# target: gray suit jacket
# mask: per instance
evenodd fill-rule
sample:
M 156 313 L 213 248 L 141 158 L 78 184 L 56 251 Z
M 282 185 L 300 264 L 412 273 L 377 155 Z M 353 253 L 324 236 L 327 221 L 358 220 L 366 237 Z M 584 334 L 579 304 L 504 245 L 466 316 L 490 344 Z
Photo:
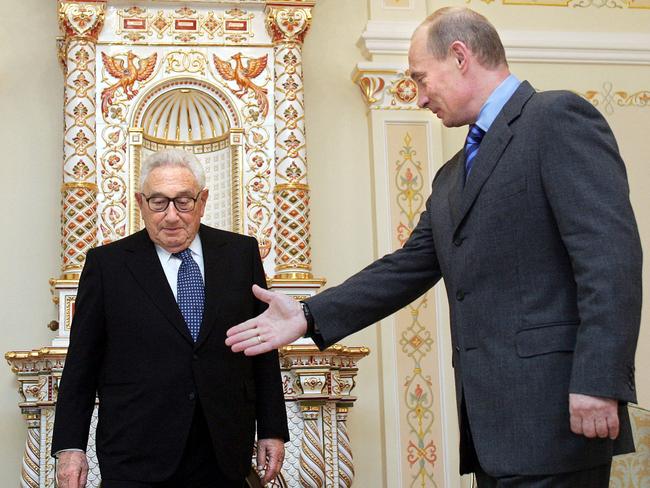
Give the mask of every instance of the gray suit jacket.
M 570 392 L 614 398 L 624 402 L 635 402 L 634 357 L 640 321 L 642 252 L 630 200 L 625 168 L 610 128 L 596 109 L 576 95 L 563 91 L 538 93 L 525 81 L 508 101 L 485 136 L 465 185 L 463 150 L 444 165 L 434 179 L 430 198 L 416 228 L 403 248 L 380 259 L 343 283 L 307 301 L 322 335 L 315 339 L 320 348 L 331 344 L 407 305 L 443 277 L 450 305 L 453 360 L 459 405 L 464 397 L 476 451 L 484 471 L 494 476 L 548 474 L 582 469 L 603 464 L 614 453 L 634 450 L 626 410 L 621 407 L 621 434 L 616 443 L 606 439 L 590 440 L 570 432 L 568 397 Z M 461 444 L 461 473 L 469 470 L 466 447 Z

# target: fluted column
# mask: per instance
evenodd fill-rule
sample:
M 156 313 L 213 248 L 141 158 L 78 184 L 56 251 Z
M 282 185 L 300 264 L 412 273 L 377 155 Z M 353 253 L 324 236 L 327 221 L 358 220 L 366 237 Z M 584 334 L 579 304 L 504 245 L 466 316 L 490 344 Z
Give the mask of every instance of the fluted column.
M 61 278 L 71 280 L 78 279 L 85 260 L 86 252 L 95 245 L 96 233 L 96 211 L 97 203 L 95 125 L 95 61 L 97 36 L 103 25 L 106 4 L 102 2 L 85 3 L 68 1 L 59 3 L 59 23 L 64 36 L 61 56 L 64 63 L 65 86 L 64 91 L 64 131 L 62 209 L 62 251 Z
M 275 135 L 276 141 L 275 164 L 275 195 L 276 239 L 275 278 L 311 279 L 311 260 L 309 210 L 309 189 L 307 175 L 307 160 L 305 139 L 304 94 L 302 66 L 302 45 L 311 23 L 311 10 L 314 2 L 280 1 L 267 3 L 266 24 L 274 45 L 275 65 Z

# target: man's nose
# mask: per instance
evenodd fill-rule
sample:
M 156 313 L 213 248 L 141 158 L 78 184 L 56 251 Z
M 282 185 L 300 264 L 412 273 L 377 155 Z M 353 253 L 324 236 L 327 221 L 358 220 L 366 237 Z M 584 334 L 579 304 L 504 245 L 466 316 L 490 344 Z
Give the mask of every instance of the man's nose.
M 428 97 L 420 90 L 418 90 L 417 99 L 417 103 L 418 107 L 423 108 L 424 108 L 428 105 L 429 101 Z
M 164 218 L 167 220 L 175 220 L 179 218 L 179 213 L 174 204 L 172 200 L 171 202 L 170 200 L 168 208 L 165 210 L 165 214 Z

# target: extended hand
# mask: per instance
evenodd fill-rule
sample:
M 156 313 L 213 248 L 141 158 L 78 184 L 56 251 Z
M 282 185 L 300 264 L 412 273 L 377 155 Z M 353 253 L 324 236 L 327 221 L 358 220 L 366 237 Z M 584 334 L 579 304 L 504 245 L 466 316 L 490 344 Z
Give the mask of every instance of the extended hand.
M 264 471 L 264 475 L 262 479 L 262 485 L 265 485 L 275 478 L 280 471 L 284 458 L 284 442 L 282 439 L 271 438 L 267 439 L 261 439 L 258 441 L 257 452 L 257 465 L 258 471 Z
M 578 394 L 570 394 L 569 399 L 570 421 L 572 432 L 591 438 L 599 437 L 604 438 L 616 439 L 619 434 L 618 401 L 614 399 L 604 398 Z
M 230 346 L 233 352 L 244 351 L 245 355 L 249 356 L 261 354 L 288 344 L 303 336 L 308 328 L 300 303 L 285 294 L 272 292 L 253 284 L 252 290 L 256 297 L 269 305 L 266 311 L 259 315 L 229 329 L 227 333 L 226 345 Z
M 88 464 L 85 452 L 75 451 L 65 451 L 59 453 L 58 457 L 56 473 L 57 479 L 57 484 L 59 488 L 84 488 L 86 485 L 88 470 Z

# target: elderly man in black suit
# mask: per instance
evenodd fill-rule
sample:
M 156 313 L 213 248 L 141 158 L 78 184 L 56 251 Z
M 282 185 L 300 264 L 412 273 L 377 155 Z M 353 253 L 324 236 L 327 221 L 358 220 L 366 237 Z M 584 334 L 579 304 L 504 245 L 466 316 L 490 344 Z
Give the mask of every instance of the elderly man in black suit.
M 482 15 L 465 8 L 442 8 L 431 15 L 414 32 L 409 53 L 410 74 L 418 87 L 418 105 L 432 111 L 448 127 L 470 126 L 465 146 L 436 173 L 425 212 L 403 248 L 378 260 L 337 287 L 328 290 L 299 305 L 266 290 L 254 289 L 257 296 L 271 305 L 267 312 L 230 330 L 227 345 L 250 356 L 264 352 L 307 333 L 323 348 L 403 307 L 443 278 L 451 310 L 451 333 L 461 435 L 461 473 L 476 472 L 479 487 L 607 487 L 612 455 L 634 450 L 625 402 L 635 402 L 634 357 L 640 322 L 642 254 L 623 163 L 612 132 L 598 110 L 570 91 L 539 92 L 510 74 L 501 40 L 493 26 Z
M 265 287 L 265 278 L 256 239 L 200 225 L 208 196 L 203 169 L 194 155 L 182 150 L 167 150 L 151 155 L 141 168 L 141 191 L 136 197 L 146 229 L 119 241 L 89 251 L 79 285 L 68 353 L 59 388 L 52 451 L 58 457 L 57 478 L 59 488 L 85 487 L 88 467 L 85 452 L 96 394 L 99 399 L 96 447 L 104 488 L 241 488 L 250 470 L 256 425 L 259 440 L 257 462 L 266 482 L 274 478 L 281 468 L 288 433 L 277 351 L 271 351 L 251 359 L 234 353 L 224 345 L 227 328 L 262 312 L 266 306 L 252 295 L 251 286 Z

